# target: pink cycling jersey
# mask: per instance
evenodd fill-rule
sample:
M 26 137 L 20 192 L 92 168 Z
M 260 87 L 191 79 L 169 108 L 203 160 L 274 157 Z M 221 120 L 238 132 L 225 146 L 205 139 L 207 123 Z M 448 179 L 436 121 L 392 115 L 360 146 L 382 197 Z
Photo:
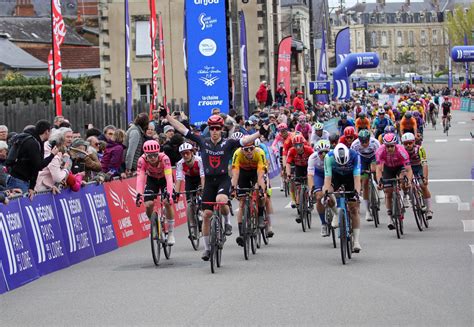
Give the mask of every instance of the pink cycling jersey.
M 283 138 L 280 133 L 277 133 L 271 147 L 274 153 L 278 153 L 280 147 L 283 146 L 284 143 L 286 139 Z
M 395 146 L 395 150 L 393 153 L 389 153 L 385 145 L 380 146 L 380 148 L 376 152 L 376 164 L 382 164 L 385 166 L 392 168 L 404 166 L 405 167 L 410 166 L 410 157 L 405 149 L 402 145 L 396 144 Z
M 140 157 L 137 164 L 137 192 L 143 195 L 145 188 L 147 176 L 157 179 L 166 178 L 166 186 L 168 194 L 173 194 L 173 180 L 171 164 L 169 157 L 163 153 L 159 153 L 157 164 L 157 166 L 153 166 L 146 160 L 146 156 L 145 154 Z
M 310 140 L 311 136 L 312 129 L 310 124 L 306 123 L 304 127 L 300 124 L 298 123 L 295 128 L 295 130 L 301 132 L 301 133 L 305 138 L 306 140 Z

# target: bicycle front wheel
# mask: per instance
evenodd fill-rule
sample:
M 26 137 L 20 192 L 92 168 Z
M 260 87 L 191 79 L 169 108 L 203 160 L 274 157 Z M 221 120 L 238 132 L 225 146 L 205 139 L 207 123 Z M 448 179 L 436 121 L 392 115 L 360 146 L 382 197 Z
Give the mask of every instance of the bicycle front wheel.
M 400 222 L 399 217 L 401 214 L 401 209 L 399 196 L 398 191 L 395 190 L 393 193 L 392 204 L 393 209 L 392 210 L 392 214 L 393 216 L 391 218 L 395 228 L 398 240 L 401 237 L 399 223 Z
M 151 219 L 150 236 L 152 255 L 153 261 L 156 266 L 160 265 L 159 264 L 161 251 L 161 245 L 160 232 L 161 232 L 158 224 L 157 223 L 158 219 L 155 211 L 152 215 Z
M 333 215 L 331 211 L 331 209 L 327 208 L 325 210 L 325 220 L 328 227 L 330 233 L 332 237 L 333 247 L 336 248 L 337 246 L 336 241 L 335 230 L 332 226 L 332 219 L 336 219 Z
M 343 209 L 339 208 L 338 210 L 339 228 L 340 249 L 342 262 L 345 266 L 346 263 L 347 249 L 347 242 L 346 225 L 345 214 Z M 336 217 L 332 218 L 336 220 Z
M 210 261 L 211 272 L 215 274 L 215 272 L 217 257 L 218 244 L 217 239 L 217 233 L 218 229 L 216 225 L 217 218 L 215 216 L 211 217 L 210 236 L 210 257 L 209 261 Z
M 192 203 L 187 209 L 187 216 L 188 238 L 189 238 L 192 245 L 193 249 L 197 251 L 199 248 L 200 237 L 199 232 L 199 209 L 195 209 L 195 204 Z
M 306 218 L 306 212 L 304 204 L 304 193 L 302 189 L 300 189 L 299 200 L 299 207 L 298 205 L 299 211 L 299 215 L 301 222 L 303 232 L 306 232 L 307 225 Z
M 247 200 L 244 207 L 244 212 L 242 218 L 242 230 L 243 244 L 244 256 L 245 260 L 249 260 L 250 244 L 250 218 L 251 220 L 250 214 L 249 201 Z
M 421 214 L 422 214 L 421 208 L 416 188 L 414 191 L 410 192 L 410 197 L 412 201 L 412 207 L 415 219 L 416 224 L 420 232 L 423 231 L 422 218 Z
M 304 204 L 306 215 L 307 225 L 308 229 L 311 229 L 312 219 L 311 211 L 309 209 L 309 203 L 308 194 L 306 190 L 305 191 L 305 197 L 304 195 L 305 202 L 305 206 Z
M 163 251 L 166 259 L 169 259 L 171 254 L 171 247 L 167 242 L 167 234 L 164 233 L 164 224 L 165 224 L 164 220 L 162 220 L 161 225 L 161 229 L 162 245 Z

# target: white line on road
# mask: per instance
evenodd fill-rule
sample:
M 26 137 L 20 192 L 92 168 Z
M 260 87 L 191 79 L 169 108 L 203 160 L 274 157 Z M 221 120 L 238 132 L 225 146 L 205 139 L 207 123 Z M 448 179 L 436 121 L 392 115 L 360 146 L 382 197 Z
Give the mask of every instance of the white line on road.
M 281 187 L 273 187 L 271 188 L 272 190 L 277 189 L 281 189 Z
M 461 202 L 461 200 L 459 196 L 455 195 L 437 195 L 436 198 L 436 203 L 443 204 L 457 204 L 458 206 L 458 211 L 469 211 L 470 209 L 470 204 L 467 202 Z
M 462 220 L 464 232 L 474 232 L 474 220 Z
M 466 122 L 464 121 L 461 121 L 456 123 L 460 124 L 466 124 Z
M 429 179 L 429 182 L 461 182 L 474 182 L 474 179 Z
M 462 138 L 460 139 L 459 140 L 459 141 L 464 142 L 471 142 L 472 140 L 472 138 Z
M 448 141 L 447 139 L 435 139 L 435 143 L 444 143 Z
M 469 245 L 471 249 L 471 252 L 474 256 L 474 245 Z

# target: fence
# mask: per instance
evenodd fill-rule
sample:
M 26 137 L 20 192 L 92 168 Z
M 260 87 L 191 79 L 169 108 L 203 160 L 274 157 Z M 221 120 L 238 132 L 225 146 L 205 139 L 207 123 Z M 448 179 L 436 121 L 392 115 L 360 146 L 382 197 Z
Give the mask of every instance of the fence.
M 112 103 L 107 103 L 102 100 L 94 100 L 90 102 L 86 102 L 80 99 L 75 102 L 67 104 L 63 102 L 63 114 L 71 123 L 74 131 L 84 132 L 84 126 L 90 123 L 99 128 L 103 127 L 110 124 L 123 129 L 127 129 L 126 110 L 124 98 L 119 101 L 112 101 Z M 0 101 L 0 124 L 8 125 L 9 131 L 21 132 L 26 125 L 32 124 L 41 119 L 45 119 L 49 121 L 53 121 L 55 114 L 54 105 L 52 101 L 46 103 L 39 100 L 34 103 L 31 99 L 28 103 L 24 103 L 17 99 L 16 102 L 9 101 L 5 104 Z M 133 106 L 133 117 L 142 112 L 149 113 L 149 104 L 142 101 L 134 101 Z M 179 102 L 173 99 L 168 105 L 171 111 L 180 110 L 187 112 L 187 104 L 181 99 Z

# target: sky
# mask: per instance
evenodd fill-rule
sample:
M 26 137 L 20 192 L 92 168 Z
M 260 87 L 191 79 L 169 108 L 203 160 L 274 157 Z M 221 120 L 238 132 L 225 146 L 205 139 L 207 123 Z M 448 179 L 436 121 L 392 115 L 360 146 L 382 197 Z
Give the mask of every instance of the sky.
M 350 7 L 357 3 L 357 0 L 343 0 L 345 3 L 345 7 Z M 332 7 L 339 6 L 340 2 L 339 0 L 328 0 L 329 6 L 330 7 Z M 405 0 L 386 0 L 386 3 L 393 2 L 402 2 Z M 366 0 L 367 3 L 374 3 L 377 1 L 373 0 Z M 412 0 L 412 2 L 424 2 L 421 0 Z M 362 0 L 359 0 L 359 2 L 362 2 Z

